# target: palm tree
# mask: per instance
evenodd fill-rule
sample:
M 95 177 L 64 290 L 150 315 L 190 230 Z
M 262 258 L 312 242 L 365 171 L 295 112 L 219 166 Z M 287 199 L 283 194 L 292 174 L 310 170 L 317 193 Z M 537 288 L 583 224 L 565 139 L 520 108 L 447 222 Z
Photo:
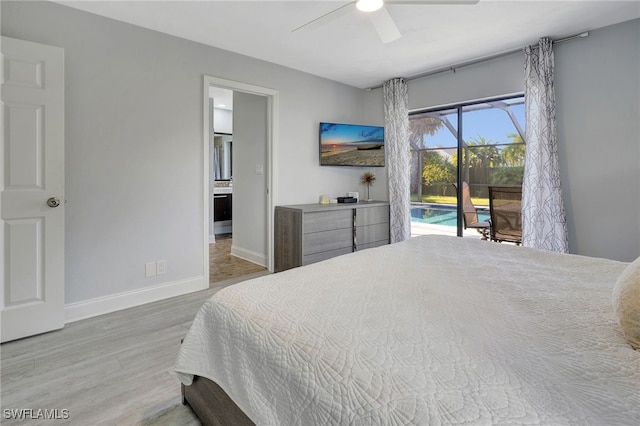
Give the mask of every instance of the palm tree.
M 429 135 L 433 136 L 443 127 L 443 123 L 441 119 L 430 117 L 421 117 L 423 118 L 411 119 L 409 121 L 409 141 L 412 149 L 417 150 L 424 148 L 424 136 Z
M 501 163 L 501 159 L 500 152 L 493 140 L 488 140 L 484 137 L 479 135 L 477 139 L 471 139 L 467 144 L 470 148 L 470 166 L 478 168 L 484 168 L 493 167 Z
M 520 135 L 515 133 L 511 133 L 506 136 L 512 139 L 512 143 L 502 149 L 502 156 L 505 163 L 509 166 L 519 166 L 523 165 L 525 156 L 525 145 Z

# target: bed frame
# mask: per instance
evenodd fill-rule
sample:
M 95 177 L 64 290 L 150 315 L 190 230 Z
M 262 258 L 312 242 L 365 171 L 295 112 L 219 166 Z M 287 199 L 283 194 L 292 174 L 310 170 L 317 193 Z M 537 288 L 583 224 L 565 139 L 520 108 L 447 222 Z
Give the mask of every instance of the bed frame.
M 256 426 L 246 415 L 216 383 L 208 379 L 195 375 L 192 383 L 189 387 L 181 383 L 182 399 L 183 405 L 189 405 L 204 426 L 226 426 L 230 425 L 239 426 Z

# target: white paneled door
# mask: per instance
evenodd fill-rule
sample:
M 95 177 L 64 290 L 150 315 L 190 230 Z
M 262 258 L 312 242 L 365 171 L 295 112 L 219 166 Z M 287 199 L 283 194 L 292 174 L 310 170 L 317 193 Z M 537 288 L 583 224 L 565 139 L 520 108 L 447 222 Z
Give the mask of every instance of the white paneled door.
M 25 41 L 2 37 L 2 91 L 4 136 L 1 162 L 3 166 L 0 181 L 2 191 L 0 201 L 3 266 L 2 270 L 3 288 L 1 296 L 1 330 L 0 337 L 3 342 L 64 327 L 64 49 Z

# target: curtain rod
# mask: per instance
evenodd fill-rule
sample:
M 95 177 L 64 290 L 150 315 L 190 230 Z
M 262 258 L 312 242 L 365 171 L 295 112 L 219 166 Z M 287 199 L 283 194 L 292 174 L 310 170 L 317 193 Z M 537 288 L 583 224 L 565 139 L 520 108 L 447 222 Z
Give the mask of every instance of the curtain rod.
M 521 51 L 527 47 L 538 48 L 536 44 L 527 46 L 487 56 L 477 59 L 451 66 L 415 75 L 405 78 L 406 81 L 410 81 L 438 74 L 450 71 L 456 72 L 456 69 L 481 63 L 503 57 Z M 567 41 L 577 38 L 584 38 L 589 36 L 589 32 L 587 31 L 581 33 L 569 36 L 552 41 L 553 44 L 561 43 Z M 376 89 L 382 88 L 383 84 L 365 89 L 369 91 Z

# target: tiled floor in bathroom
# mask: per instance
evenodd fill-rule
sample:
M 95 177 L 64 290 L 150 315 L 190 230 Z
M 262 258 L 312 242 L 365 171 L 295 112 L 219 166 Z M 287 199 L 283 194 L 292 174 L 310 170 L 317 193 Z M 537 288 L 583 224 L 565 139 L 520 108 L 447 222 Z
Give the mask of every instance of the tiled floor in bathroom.
M 248 261 L 239 258 L 235 256 L 231 255 L 232 234 L 219 234 L 215 236 L 216 242 L 209 245 L 210 263 L 210 283 L 220 282 L 228 279 L 260 272 L 265 272 L 266 268 Z

